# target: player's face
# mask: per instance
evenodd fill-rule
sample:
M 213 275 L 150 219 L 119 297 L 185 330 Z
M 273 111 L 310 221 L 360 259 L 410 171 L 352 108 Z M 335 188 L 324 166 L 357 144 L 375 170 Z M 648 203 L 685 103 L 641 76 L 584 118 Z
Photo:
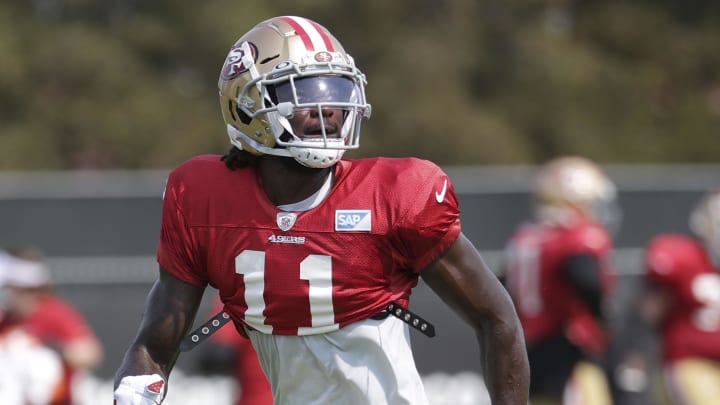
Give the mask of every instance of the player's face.
M 344 110 L 337 108 L 323 107 L 321 110 L 314 108 L 296 110 L 293 116 L 290 120 L 295 135 L 305 140 L 312 139 L 323 139 L 323 132 L 328 139 L 341 138 L 341 130 L 343 123 Z
M 342 129 L 344 121 L 347 116 L 347 111 L 339 106 L 357 101 L 359 92 L 354 82 L 347 77 L 328 75 L 330 76 L 315 76 L 300 78 L 292 82 L 288 82 L 278 85 L 275 90 L 278 103 L 290 102 L 294 105 L 292 118 L 289 119 L 295 135 L 304 139 L 323 138 L 323 132 L 328 139 L 341 138 Z

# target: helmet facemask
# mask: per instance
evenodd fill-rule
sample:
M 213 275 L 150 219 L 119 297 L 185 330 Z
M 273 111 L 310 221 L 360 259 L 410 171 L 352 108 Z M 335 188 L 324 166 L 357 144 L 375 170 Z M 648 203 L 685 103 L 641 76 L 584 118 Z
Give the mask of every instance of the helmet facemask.
M 341 158 L 345 150 L 359 148 L 361 119 L 366 115 L 362 109 L 362 89 L 349 77 L 342 75 L 320 75 L 314 76 L 290 75 L 284 77 L 283 80 L 271 85 L 270 90 L 275 92 L 269 107 L 274 110 L 267 113 L 268 121 L 276 123 L 273 129 L 278 145 L 287 149 L 291 156 L 304 165 L 312 167 L 328 167 Z M 296 114 L 310 114 L 318 117 L 319 124 L 312 130 L 313 134 L 296 134 L 290 121 Z M 339 124 L 325 116 L 329 109 L 342 116 Z

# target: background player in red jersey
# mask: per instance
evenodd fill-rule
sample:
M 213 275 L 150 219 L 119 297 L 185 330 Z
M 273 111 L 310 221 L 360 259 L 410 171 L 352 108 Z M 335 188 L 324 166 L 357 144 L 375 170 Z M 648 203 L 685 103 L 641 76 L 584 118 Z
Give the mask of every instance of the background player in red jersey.
M 7 313 L 11 296 L 6 286 L 7 276 L 16 270 L 16 259 L 0 249 L 0 404 L 7 405 L 52 405 L 56 403 L 63 390 L 63 369 L 60 355 L 30 334 L 20 325 L 15 322 L 8 322 Z
M 98 366 L 103 358 L 102 346 L 92 328 L 74 305 L 52 291 L 52 281 L 50 271 L 44 262 L 44 257 L 41 251 L 33 246 L 24 245 L 7 248 L 13 260 L 8 266 L 5 282 L 9 295 L 7 303 L 7 322 L 17 325 L 38 339 L 47 346 L 56 350 L 62 359 L 63 371 L 63 382 L 51 405 L 69 405 L 76 404 L 77 400 L 74 396 L 73 387 L 79 383 L 80 379 L 86 376 L 86 372 Z
M 700 239 L 677 233 L 659 234 L 648 243 L 645 259 L 647 288 L 641 304 L 641 312 L 650 323 L 658 328 L 661 334 L 663 371 L 666 390 L 673 404 L 694 405 L 719 403 L 720 399 L 720 275 L 718 271 L 720 263 L 720 191 L 713 191 L 704 196 L 691 215 L 691 228 Z
M 608 335 L 604 322 L 603 305 L 612 283 L 610 262 L 612 242 L 605 224 L 617 219 L 614 203 L 616 193 L 615 186 L 594 162 L 582 157 L 568 156 L 555 159 L 545 164 L 538 173 L 534 193 L 535 220 L 518 227 L 508 242 L 504 266 L 505 283 L 513 299 L 524 330 L 531 370 L 530 396 L 533 404 L 547 403 L 564 404 L 607 404 L 611 402 L 609 389 L 603 371 L 591 363 L 607 349 Z
M 409 327 L 431 334 L 429 324 L 406 311 L 411 291 L 420 277 L 475 330 L 483 358 L 478 359 L 493 403 L 526 405 L 529 373 L 520 324 L 508 294 L 461 231 L 458 204 L 450 178 L 432 162 L 411 158 L 341 159 L 345 150 L 358 148 L 361 121 L 371 115 L 364 89 L 366 79 L 334 36 L 316 22 L 300 17 L 282 16 L 260 22 L 233 45 L 222 68 L 219 81 L 221 111 L 233 146 L 226 156 L 206 155 L 190 159 L 172 171 L 165 190 L 158 258 L 161 272 L 149 295 L 140 328 L 117 373 L 114 397 L 118 405 L 160 403 L 181 341 L 191 326 L 206 285 L 215 286 L 238 331 L 251 340 L 271 386 L 276 404 L 428 404 L 410 346 Z

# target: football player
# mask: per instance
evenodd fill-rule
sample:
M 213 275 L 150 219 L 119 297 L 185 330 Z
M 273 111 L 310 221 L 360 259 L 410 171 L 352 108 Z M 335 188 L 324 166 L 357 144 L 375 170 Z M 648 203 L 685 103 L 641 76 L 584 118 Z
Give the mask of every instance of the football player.
M 0 404 L 7 405 L 53 405 L 60 404 L 63 387 L 63 367 L 60 355 L 28 332 L 22 325 L 9 321 L 8 312 L 9 302 L 12 298 L 7 286 L 8 279 L 23 266 L 16 258 L 0 249 Z
M 711 191 L 703 197 L 690 216 L 690 225 L 697 237 L 678 233 L 659 234 L 648 243 L 645 258 L 646 291 L 642 301 L 641 312 L 650 323 L 658 328 L 661 334 L 663 371 L 666 391 L 673 404 L 694 405 L 717 403 L 720 398 L 720 275 L 718 271 L 720 263 L 720 191 Z
M 63 383 L 57 394 L 57 401 L 52 405 L 70 405 L 78 402 L 75 387 L 95 368 L 100 365 L 103 358 L 103 348 L 92 327 L 81 312 L 69 301 L 53 291 L 51 273 L 45 262 L 43 253 L 36 247 L 28 245 L 10 247 L 7 251 L 13 259 L 5 282 L 9 297 L 7 305 L 8 322 L 12 322 L 25 329 L 47 346 L 57 350 L 63 362 Z
M 150 293 L 136 339 L 132 342 L 117 373 L 114 397 L 117 405 L 160 404 L 183 336 L 188 332 L 207 284 L 217 288 L 225 309 L 239 332 L 250 339 L 272 388 L 275 404 L 428 404 L 410 349 L 410 327 L 432 336 L 432 326 L 407 310 L 411 291 L 420 277 L 472 327 L 482 348 L 478 361 L 494 403 L 526 405 L 529 373 L 520 324 L 508 294 L 471 243 L 461 232 L 458 203 L 450 178 L 433 162 L 412 158 L 342 159 L 344 151 L 359 148 L 361 121 L 371 115 L 365 95 L 366 78 L 333 35 L 318 23 L 302 17 L 280 16 L 258 23 L 232 46 L 219 75 L 220 106 L 232 147 L 226 156 L 204 155 L 187 160 L 171 172 L 165 190 L 158 255 L 159 277 Z
M 616 190 L 613 183 L 597 164 L 586 158 L 577 156 L 563 156 L 547 162 L 538 172 L 533 192 L 534 202 L 534 219 L 517 227 L 508 242 L 505 254 L 503 278 L 513 300 L 524 330 L 531 370 L 530 396 L 532 404 L 607 404 L 611 402 L 608 382 L 602 369 L 594 363 L 607 349 L 609 339 L 604 320 L 604 302 L 612 285 L 611 253 L 612 243 L 608 227 L 617 221 L 618 211 L 615 204 Z

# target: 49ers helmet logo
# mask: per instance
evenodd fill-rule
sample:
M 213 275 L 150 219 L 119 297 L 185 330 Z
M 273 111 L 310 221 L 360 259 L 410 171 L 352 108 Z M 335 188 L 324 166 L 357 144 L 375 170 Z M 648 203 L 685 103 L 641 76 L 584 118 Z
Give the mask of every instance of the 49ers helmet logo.
M 247 71 L 249 67 L 244 65 L 242 59 L 244 55 L 241 42 L 234 45 L 230 50 L 223 66 L 221 73 L 222 78 L 226 80 L 230 80 Z M 257 60 L 258 51 L 256 46 L 252 43 L 248 42 L 249 47 L 251 51 L 253 61 Z
M 321 62 L 329 62 L 333 60 L 333 57 L 331 53 L 325 51 L 321 51 L 321 52 L 316 53 L 314 57 L 316 61 Z

